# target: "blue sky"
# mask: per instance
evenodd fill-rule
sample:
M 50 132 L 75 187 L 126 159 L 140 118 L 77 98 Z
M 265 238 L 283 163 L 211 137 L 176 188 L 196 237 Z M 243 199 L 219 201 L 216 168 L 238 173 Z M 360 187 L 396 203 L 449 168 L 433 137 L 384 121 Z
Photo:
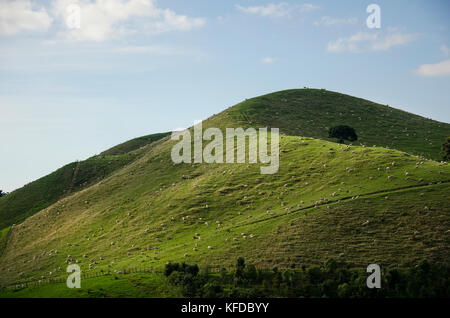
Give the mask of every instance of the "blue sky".
M 190 126 L 195 120 L 204 119 L 244 99 L 278 90 L 307 86 L 337 91 L 372 100 L 441 121 L 450 122 L 450 35 L 449 24 L 450 2 L 443 1 L 327 1 L 175 0 L 77 0 L 32 1 L 26 0 L 0 1 L 0 189 L 11 191 L 72 161 L 85 159 L 109 147 L 138 136 Z M 375 2 L 381 9 L 381 29 L 371 29 L 366 26 L 367 6 Z M 73 28 L 73 11 L 67 11 L 69 4 L 79 4 L 81 21 L 80 28 Z

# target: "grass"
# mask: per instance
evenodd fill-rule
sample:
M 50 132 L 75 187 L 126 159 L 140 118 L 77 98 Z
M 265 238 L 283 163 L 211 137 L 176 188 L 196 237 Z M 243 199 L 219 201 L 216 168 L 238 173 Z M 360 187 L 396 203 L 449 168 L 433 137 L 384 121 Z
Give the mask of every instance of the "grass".
M 328 138 L 328 128 L 339 125 L 346 125 L 354 127 L 359 138 L 356 144 L 374 145 L 396 149 L 435 160 L 442 160 L 441 146 L 450 134 L 450 124 L 436 121 L 397 109 L 387 105 L 383 105 L 359 98 L 335 92 L 316 89 L 291 89 L 249 99 L 211 118 L 211 126 L 226 127 L 234 127 L 240 125 L 247 127 L 261 126 L 274 127 L 279 127 L 281 132 L 287 135 L 312 137 L 325 140 L 336 141 Z
M 10 231 L 11 227 L 7 227 L 1 230 L 0 231 L 0 256 L 1 256 L 6 247 Z
M 69 289 L 65 283 L 50 284 L 16 290 L 12 289 L 0 293 L 0 298 L 151 298 L 162 297 L 166 298 L 177 297 L 181 297 L 176 287 L 171 286 L 163 275 L 152 273 L 133 273 L 125 275 L 109 275 L 92 278 L 82 279 L 80 289 Z
M 141 155 L 141 152 L 137 149 L 144 145 L 158 140 L 168 134 L 156 134 L 139 138 L 110 149 L 99 156 L 92 157 L 84 161 L 74 162 L 67 165 L 44 177 L 30 183 L 6 196 L 0 198 L 0 229 L 15 224 L 20 223 L 28 217 L 56 202 L 62 198 L 73 193 L 81 190 L 105 178 L 114 172 L 130 163 Z
M 358 266 L 378 262 L 384 265 L 413 266 L 425 258 L 436 263 L 448 262 L 450 207 L 448 203 L 450 168 L 446 164 L 394 149 L 370 146 L 369 140 L 379 145 L 390 138 L 378 129 L 366 128 L 360 140 L 369 146 L 348 146 L 309 137 L 300 137 L 295 134 L 313 134 L 316 123 L 305 124 L 297 130 L 295 118 L 311 117 L 306 109 L 307 101 L 322 98 L 323 109 L 316 105 L 318 113 L 330 111 L 332 101 L 341 101 L 355 112 L 367 102 L 359 100 L 349 103 L 353 99 L 340 94 L 313 90 L 297 90 L 271 94 L 259 98 L 260 104 L 280 99 L 281 106 L 275 103 L 269 114 L 266 106 L 258 110 L 256 100 L 248 100 L 205 121 L 202 127 L 235 127 L 247 123 L 257 127 L 267 125 L 269 120 L 284 131 L 280 141 L 280 171 L 273 175 L 260 175 L 259 164 L 173 164 L 169 156 L 174 143 L 166 138 L 140 148 L 135 159 L 94 184 L 66 196 L 16 225 L 10 233 L 4 253 L 0 260 L 0 284 L 7 285 L 26 280 L 63 274 L 69 258 L 87 272 L 144 265 L 161 269 L 167 261 L 183 261 L 214 266 L 232 266 L 237 257 L 242 256 L 259 267 L 288 267 L 292 264 L 322 265 L 330 256 Z M 413 115 L 379 105 L 375 107 L 386 111 L 379 119 L 389 123 L 395 117 L 397 129 L 404 129 L 404 121 L 411 116 L 409 129 L 421 134 L 429 128 L 436 140 L 445 135 L 448 124 L 419 120 Z M 417 137 L 403 135 L 396 139 L 395 147 L 432 156 L 438 149 Z M 285 116 L 285 125 L 271 117 L 271 111 Z M 358 128 L 353 121 L 343 123 Z M 418 148 L 408 149 L 415 142 Z M 288 107 L 290 101 L 297 106 Z
M 191 165 L 187 164 L 173 165 L 169 158 L 171 142 L 149 145 L 144 156 L 100 183 L 64 199 L 29 218 L 13 230 L 0 265 L 0 276 L 4 283 L 33 278 L 63 271 L 69 254 L 84 270 L 89 271 L 88 264 L 94 264 L 92 269 L 134 267 L 142 264 L 160 267 L 170 260 L 213 265 L 230 264 L 240 255 L 259 266 L 288 266 L 292 263 L 301 264 L 321 264 L 330 257 L 345 257 L 345 261 L 359 265 L 380 260 L 385 264 L 401 264 L 409 266 L 425 257 L 436 262 L 447 261 L 449 206 L 444 204 L 449 189 L 450 171 L 448 166 L 389 149 L 365 147 L 351 147 L 309 138 L 281 137 L 280 172 L 274 175 L 261 176 L 257 165 L 235 164 Z M 388 165 L 394 178 L 389 180 L 385 169 Z M 379 215 L 386 219 L 383 223 L 377 219 Z M 405 178 L 405 171 L 410 171 L 410 176 Z M 363 225 L 367 220 L 371 222 L 369 226 Z
M 100 156 L 107 156 L 125 154 L 131 152 L 147 145 L 151 143 L 159 140 L 171 134 L 171 132 L 167 132 L 163 133 L 158 133 L 144 136 L 133 139 L 120 144 L 109 149 L 101 153 Z

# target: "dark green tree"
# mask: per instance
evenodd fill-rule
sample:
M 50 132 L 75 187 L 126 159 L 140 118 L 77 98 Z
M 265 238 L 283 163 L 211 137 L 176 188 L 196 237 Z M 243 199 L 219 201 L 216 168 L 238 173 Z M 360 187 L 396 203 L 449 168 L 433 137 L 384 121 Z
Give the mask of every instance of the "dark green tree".
M 2 197 L 6 195 L 8 194 L 5 192 L 2 191 L 4 190 L 0 190 L 0 197 Z
M 344 139 L 352 142 L 357 140 L 358 138 L 354 128 L 344 125 L 338 125 L 340 126 L 331 127 L 329 130 L 329 137 L 332 138 L 337 138 L 339 142 L 340 143 L 344 143 Z
M 446 161 L 450 160 L 450 137 L 447 137 L 446 141 L 443 143 L 442 148 L 444 155 L 443 159 Z
M 243 257 L 239 257 L 237 260 L 236 267 L 236 277 L 238 278 L 242 278 L 244 277 L 245 263 L 245 259 Z

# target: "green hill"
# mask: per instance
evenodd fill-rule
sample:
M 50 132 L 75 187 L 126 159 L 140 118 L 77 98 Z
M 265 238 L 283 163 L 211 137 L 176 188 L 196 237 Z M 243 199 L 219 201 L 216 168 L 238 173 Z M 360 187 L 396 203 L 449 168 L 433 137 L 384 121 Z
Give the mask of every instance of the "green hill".
M 140 147 L 165 137 L 168 133 L 150 135 L 135 139 L 112 148 L 97 156 L 92 157 L 84 161 L 74 162 L 67 165 L 46 176 L 39 179 L 28 184 L 23 187 L 12 192 L 8 195 L 0 198 L 0 229 L 22 222 L 26 218 L 56 202 L 63 197 L 74 193 L 102 180 L 113 172 L 125 166 L 140 156 L 142 152 L 138 151 Z
M 211 118 L 210 125 L 220 127 L 235 127 L 239 124 L 243 127 L 265 126 L 270 127 L 278 127 L 285 135 L 311 137 L 325 140 L 336 141 L 328 138 L 328 128 L 339 125 L 347 125 L 355 128 L 358 135 L 358 140 L 355 144 L 361 145 L 387 147 L 418 155 L 422 155 L 429 159 L 442 160 L 441 146 L 450 132 L 450 124 L 439 122 L 384 105 L 340 93 L 316 89 L 293 89 L 273 93 L 246 100 L 220 114 Z
M 342 259 L 356 267 L 373 263 L 411 267 L 425 258 L 434 263 L 448 262 L 450 207 L 447 203 L 450 186 L 450 168 L 445 164 L 397 150 L 371 146 L 372 142 L 381 146 L 390 139 L 390 132 L 369 126 L 379 121 L 386 127 L 396 127 L 396 132 L 407 128 L 411 135 L 398 135 L 392 147 L 437 157 L 438 149 L 437 143 L 448 135 L 450 125 L 431 121 L 397 110 L 340 94 L 318 90 L 288 90 L 248 100 L 206 120 L 203 127 L 267 126 L 280 128 L 283 133 L 280 140 L 280 170 L 274 175 L 260 175 L 259 164 L 173 164 L 169 155 L 174 142 L 166 138 L 140 148 L 141 155 L 99 182 L 63 198 L 13 227 L 9 233 L 6 246 L 0 260 L 0 283 L 8 284 L 23 280 L 47 278 L 63 274 L 68 262 L 78 262 L 83 271 L 114 270 L 143 265 L 161 269 L 167 261 L 183 261 L 214 266 L 231 266 L 240 255 L 260 267 L 322 264 L 329 258 Z M 326 128 L 335 124 L 347 124 L 355 128 L 365 146 L 348 146 L 314 138 L 297 136 L 316 134 L 326 140 Z M 436 141 L 431 144 L 418 137 L 430 130 Z M 334 115 L 346 109 L 346 122 L 331 116 L 334 101 Z M 316 100 L 312 107 L 308 101 Z M 370 104 L 378 110 L 369 109 Z

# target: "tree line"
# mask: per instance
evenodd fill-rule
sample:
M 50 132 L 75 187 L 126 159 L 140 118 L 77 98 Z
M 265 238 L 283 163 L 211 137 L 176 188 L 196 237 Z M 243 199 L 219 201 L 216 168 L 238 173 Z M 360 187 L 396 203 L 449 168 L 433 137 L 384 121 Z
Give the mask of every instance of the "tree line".
M 296 298 L 300 297 L 317 298 L 327 297 L 332 298 L 396 298 L 411 297 L 415 298 L 438 297 L 450 297 L 450 265 L 432 264 L 425 260 L 416 266 L 408 268 L 400 268 L 392 267 L 382 268 L 382 278 L 381 289 L 368 289 L 366 281 L 369 274 L 363 269 L 350 268 L 349 264 L 338 262 L 331 258 L 322 266 L 301 266 L 297 268 L 293 264 L 291 269 L 258 269 L 252 264 L 246 264 L 244 257 L 239 257 L 237 261 L 235 270 L 229 271 L 224 268 L 217 273 L 211 273 L 206 266 L 202 271 L 197 264 L 173 263 L 166 264 L 164 272 L 170 283 L 179 287 L 184 297 L 220 298 L 225 297 L 251 298 L 268 297 L 287 297 Z

